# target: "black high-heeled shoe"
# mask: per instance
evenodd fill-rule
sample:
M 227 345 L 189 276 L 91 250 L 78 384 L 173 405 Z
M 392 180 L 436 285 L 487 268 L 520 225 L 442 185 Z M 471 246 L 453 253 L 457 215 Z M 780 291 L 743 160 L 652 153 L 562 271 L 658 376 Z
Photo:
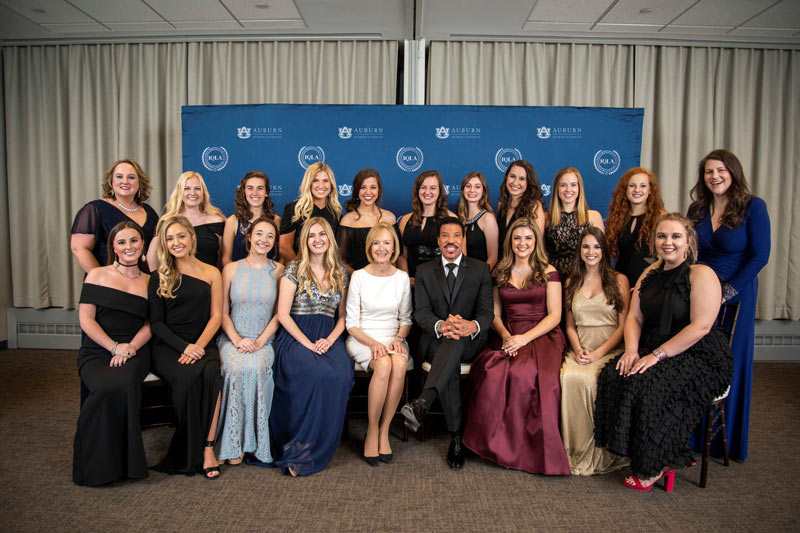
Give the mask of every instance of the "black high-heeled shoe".
M 374 467 L 378 466 L 379 464 L 379 456 L 369 456 L 363 455 L 364 460 L 366 461 L 369 466 Z M 367 433 L 365 432 L 363 440 L 366 444 L 366 439 Z
M 385 454 L 379 453 L 379 460 L 384 463 L 388 464 L 392 464 L 391 463 L 393 459 L 393 453 Z
M 202 472 L 206 480 L 213 480 L 217 479 L 220 475 L 220 467 L 218 466 L 213 467 L 203 468 Z M 214 448 L 214 441 L 206 441 L 204 446 L 207 448 L 209 447 Z M 215 472 L 217 474 L 213 476 L 208 475 Z

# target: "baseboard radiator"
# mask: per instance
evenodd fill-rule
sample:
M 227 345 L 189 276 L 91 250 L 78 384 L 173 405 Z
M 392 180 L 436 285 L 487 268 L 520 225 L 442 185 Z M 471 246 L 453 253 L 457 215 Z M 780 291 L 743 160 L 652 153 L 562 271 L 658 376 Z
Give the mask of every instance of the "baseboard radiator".
M 77 310 L 54 308 L 40 310 L 27 308 L 8 308 L 8 345 L 10 349 L 79 349 L 81 341 L 81 333 Z M 755 329 L 755 360 L 762 362 L 800 362 L 800 322 L 785 320 L 757 321 Z

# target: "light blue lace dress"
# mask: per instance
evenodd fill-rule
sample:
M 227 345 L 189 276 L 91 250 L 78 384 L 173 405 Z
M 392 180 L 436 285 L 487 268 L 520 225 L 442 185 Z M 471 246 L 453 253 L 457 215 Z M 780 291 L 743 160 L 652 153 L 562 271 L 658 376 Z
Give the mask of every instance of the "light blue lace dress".
M 222 391 L 221 406 L 222 433 L 218 439 L 218 460 L 239 458 L 244 453 L 252 453 L 259 461 L 272 462 L 268 421 L 271 409 L 274 387 L 272 368 L 274 358 L 273 341 L 272 337 L 260 350 L 250 353 L 240 353 L 225 333 L 221 333 L 218 342 L 224 382 Z M 272 318 L 277 295 L 276 265 L 271 261 L 263 268 L 252 268 L 243 260 L 239 260 L 230 289 L 230 315 L 237 332 L 243 338 L 256 339 L 264 330 Z

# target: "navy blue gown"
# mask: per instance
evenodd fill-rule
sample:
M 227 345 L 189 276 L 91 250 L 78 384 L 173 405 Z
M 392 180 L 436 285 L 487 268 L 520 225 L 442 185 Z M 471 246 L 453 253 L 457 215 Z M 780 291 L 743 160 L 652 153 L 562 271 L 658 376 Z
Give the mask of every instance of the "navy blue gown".
M 348 398 L 354 382 L 354 365 L 346 350 L 343 335 L 339 337 L 326 353 L 319 355 L 303 346 L 285 330 L 281 329 L 274 344 L 275 358 L 273 369 L 275 388 L 269 425 L 275 466 L 280 468 L 285 475 L 290 467 L 299 475 L 309 475 L 324 469 L 332 459 L 339 445 Z M 295 294 L 290 315 L 302 332 L 313 342 L 330 334 L 335 324 L 336 312 L 343 295 L 332 290 L 322 294 L 312 280 L 310 296 L 304 291 Z M 283 275 L 297 285 L 297 263 L 289 263 Z
M 748 455 L 748 434 L 752 384 L 752 373 L 754 349 L 754 327 L 758 285 L 757 274 L 766 265 L 770 252 L 770 222 L 765 202 L 757 197 L 751 197 L 742 222 L 735 230 L 722 226 L 713 232 L 710 216 L 706 214 L 696 225 L 698 237 L 698 261 L 712 268 L 720 279 L 726 301 L 740 303 L 740 311 L 731 349 L 734 365 L 731 387 L 726 406 L 726 426 L 730 457 L 744 462 Z

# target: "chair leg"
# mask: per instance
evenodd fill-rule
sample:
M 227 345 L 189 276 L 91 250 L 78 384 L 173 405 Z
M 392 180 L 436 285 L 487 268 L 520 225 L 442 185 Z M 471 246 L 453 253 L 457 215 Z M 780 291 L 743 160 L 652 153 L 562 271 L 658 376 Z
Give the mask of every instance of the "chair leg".
M 706 411 L 705 422 L 704 441 L 701 464 L 700 488 L 705 488 L 707 481 L 708 466 L 710 454 L 710 448 L 711 444 L 714 414 L 714 406 L 712 404 L 707 407 Z
M 725 466 L 729 466 L 729 455 L 727 438 L 725 422 L 725 415 L 724 400 L 719 403 L 719 408 L 720 430 L 722 435 L 723 443 L 723 457 Z
M 409 392 L 408 375 L 406 374 L 404 381 L 403 400 L 403 404 L 408 403 L 409 399 Z M 408 442 L 409 436 L 409 431 L 408 427 L 403 424 L 403 442 Z

